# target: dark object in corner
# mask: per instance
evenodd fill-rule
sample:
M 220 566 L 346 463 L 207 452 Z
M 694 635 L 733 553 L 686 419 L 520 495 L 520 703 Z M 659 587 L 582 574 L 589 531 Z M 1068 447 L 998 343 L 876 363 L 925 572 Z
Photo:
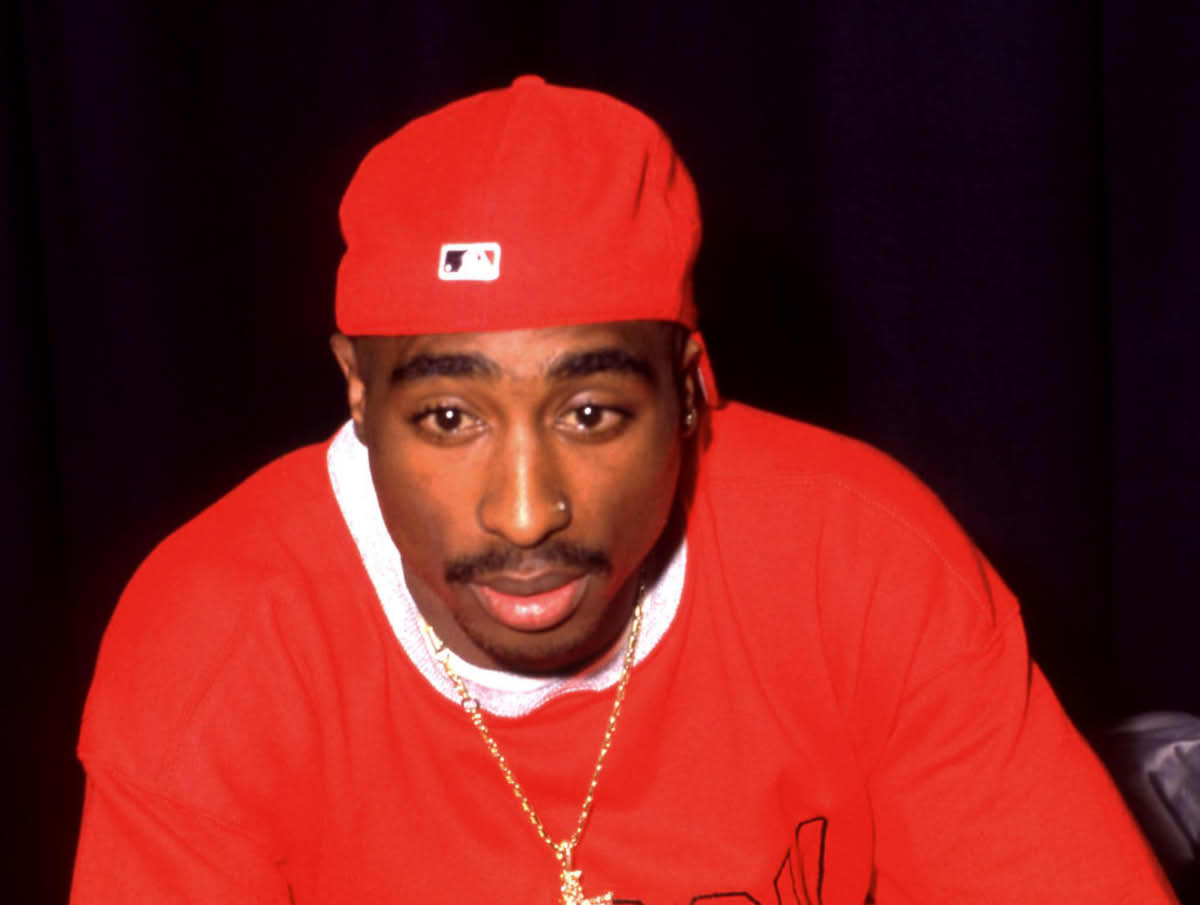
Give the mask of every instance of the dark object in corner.
M 1094 736 L 1092 740 L 1172 881 L 1183 905 L 1200 905 L 1200 718 L 1186 713 L 1152 712 L 1132 717 Z

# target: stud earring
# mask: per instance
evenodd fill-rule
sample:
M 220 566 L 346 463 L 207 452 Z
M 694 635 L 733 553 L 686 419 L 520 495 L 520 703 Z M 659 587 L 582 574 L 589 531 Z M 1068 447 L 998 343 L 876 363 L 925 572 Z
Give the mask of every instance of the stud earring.
M 684 425 L 685 429 L 690 430 L 695 426 L 697 418 L 697 413 L 695 409 L 690 409 L 685 413 L 684 420 Z
M 568 510 L 568 504 L 565 499 L 561 499 L 554 504 L 555 511 L 566 513 Z

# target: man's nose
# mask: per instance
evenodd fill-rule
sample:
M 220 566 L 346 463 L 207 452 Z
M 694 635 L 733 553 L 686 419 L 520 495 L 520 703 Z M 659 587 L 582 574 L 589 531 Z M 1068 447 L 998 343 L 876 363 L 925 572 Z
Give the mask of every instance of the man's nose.
M 571 511 L 551 438 L 541 437 L 536 429 L 520 428 L 507 431 L 494 451 L 483 496 L 479 501 L 477 515 L 482 528 L 516 546 L 526 548 L 534 547 L 568 525 L 571 520 Z

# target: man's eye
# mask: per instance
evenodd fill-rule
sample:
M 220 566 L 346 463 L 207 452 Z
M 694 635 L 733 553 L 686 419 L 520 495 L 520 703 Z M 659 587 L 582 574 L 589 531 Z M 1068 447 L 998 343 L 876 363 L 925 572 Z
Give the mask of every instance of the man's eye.
M 579 406 L 566 413 L 564 420 L 567 427 L 581 433 L 599 433 L 614 429 L 622 425 L 628 416 L 624 413 L 616 409 L 588 403 Z
M 461 409 L 453 406 L 432 406 L 415 415 L 412 420 L 417 426 L 427 431 L 445 435 L 461 434 L 470 430 L 477 424 L 476 419 Z

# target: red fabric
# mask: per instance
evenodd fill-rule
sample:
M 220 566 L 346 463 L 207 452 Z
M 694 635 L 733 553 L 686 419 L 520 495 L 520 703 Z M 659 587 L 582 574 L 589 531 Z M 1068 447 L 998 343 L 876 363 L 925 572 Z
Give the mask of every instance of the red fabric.
M 888 459 L 852 441 L 734 405 L 716 413 L 689 523 L 688 575 L 676 623 L 637 670 L 578 856 L 585 892 L 660 905 L 723 894 L 731 900 L 836 905 L 923 903 L 1171 902 L 1165 882 L 1101 768 L 1067 721 L 1027 653 L 1016 602 L 930 493 Z M 162 544 L 137 574 L 115 613 L 102 650 L 79 744 L 89 786 L 73 894 L 73 903 L 262 902 L 266 903 L 557 902 L 557 878 L 550 852 L 536 837 L 461 709 L 437 694 L 408 661 L 387 624 L 332 498 L 322 448 L 308 448 L 274 463 Z M 573 827 L 611 701 L 611 691 L 562 697 L 521 720 L 490 719 L 496 738 L 555 836 Z
M 398 335 L 493 330 L 638 319 L 677 321 L 695 329 L 696 311 L 692 296 L 692 266 L 700 239 L 699 209 L 692 180 L 661 129 L 641 112 L 598 92 L 552 86 L 527 75 L 508 88 L 474 95 L 413 121 L 367 154 L 344 196 L 340 213 L 347 249 L 338 272 L 336 322 L 343 333 Z M 488 281 L 439 280 L 440 250 L 445 243 L 498 243 L 499 278 Z

